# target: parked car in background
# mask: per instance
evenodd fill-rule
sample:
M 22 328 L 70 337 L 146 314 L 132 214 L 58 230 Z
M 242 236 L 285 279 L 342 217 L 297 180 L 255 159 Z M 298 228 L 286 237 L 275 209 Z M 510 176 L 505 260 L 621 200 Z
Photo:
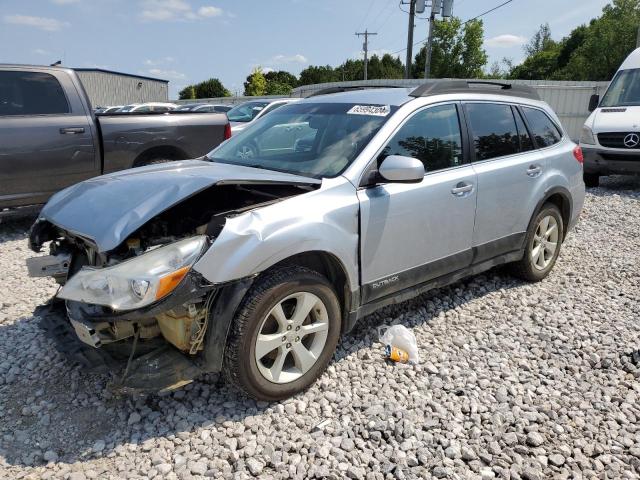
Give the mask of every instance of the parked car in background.
M 580 140 L 585 159 L 584 170 L 584 182 L 589 187 L 599 186 L 599 177 L 614 174 L 640 174 L 640 49 L 635 49 L 623 62 L 610 84 L 601 101 L 597 94 L 591 97 L 589 108 L 592 113 L 585 122 Z
M 257 399 L 273 401 L 294 395 L 308 387 L 326 369 L 341 335 L 351 330 L 357 321 L 377 309 L 507 262 L 521 279 L 538 282 L 550 274 L 567 234 L 579 218 L 585 194 L 580 149 L 566 136 L 556 115 L 529 87 L 461 81 L 437 81 L 416 88 L 367 90 L 315 96 L 281 107 L 207 154 L 206 161 L 188 161 L 121 172 L 78 184 L 52 197 L 31 230 L 30 247 L 37 252 L 49 241 L 51 256 L 32 258 L 29 267 L 33 275 L 51 275 L 63 285 L 48 314 L 40 313 L 64 350 L 91 366 L 83 352 L 90 352 L 100 367 L 119 353 L 118 366 L 128 364 L 123 386 L 135 390 L 172 390 L 205 372 L 224 372 L 229 381 Z M 249 145 L 256 151 L 253 159 L 239 155 Z
M 204 112 L 215 112 L 226 113 L 234 107 L 231 105 L 211 104 L 205 103 L 195 103 L 193 104 L 182 104 L 177 106 L 176 111 L 181 111 Z
M 97 114 L 106 113 L 112 113 L 124 107 L 121 105 L 119 106 L 111 106 L 96 108 L 93 112 Z
M 142 165 L 202 156 L 230 135 L 230 127 L 226 115 L 217 113 L 168 115 L 151 112 L 146 115 L 125 115 L 118 113 L 94 114 L 81 83 L 74 70 L 58 67 L 0 65 L 0 215 L 8 214 L 3 209 L 44 203 L 53 193 L 82 180 L 102 174 Z
M 247 127 L 250 123 L 255 121 L 267 114 L 291 102 L 301 100 L 291 98 L 289 99 L 263 100 L 258 100 L 245 102 L 234 107 L 226 113 L 231 123 L 232 132 L 236 133 Z
M 113 113 L 143 113 L 158 112 L 162 113 L 174 110 L 179 106 L 177 104 L 160 102 L 146 102 L 148 103 L 135 104 L 131 104 L 120 108 Z

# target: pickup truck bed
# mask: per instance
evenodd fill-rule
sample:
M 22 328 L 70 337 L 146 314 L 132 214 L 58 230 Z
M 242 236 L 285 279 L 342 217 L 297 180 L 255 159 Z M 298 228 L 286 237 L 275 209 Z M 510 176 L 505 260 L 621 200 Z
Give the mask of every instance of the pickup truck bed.
M 0 217 L 16 208 L 45 203 L 50 196 L 60 190 L 85 179 L 124 169 L 166 161 L 201 157 L 222 142 L 230 133 L 229 121 L 224 113 L 136 113 L 95 115 L 82 85 L 75 72 L 68 68 L 15 65 L 0 65 Z

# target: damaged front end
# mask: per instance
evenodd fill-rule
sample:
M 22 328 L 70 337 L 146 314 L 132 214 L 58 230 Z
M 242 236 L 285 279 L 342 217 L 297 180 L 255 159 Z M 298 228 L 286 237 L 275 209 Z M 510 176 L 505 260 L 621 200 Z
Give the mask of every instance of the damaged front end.
M 227 282 L 213 284 L 192 267 L 209 248 L 215 248 L 215 240 L 229 218 L 317 188 L 318 181 L 274 173 L 276 178 L 268 178 L 260 171 L 252 178 L 246 171 L 222 174 L 221 167 L 209 164 L 206 170 L 201 169 L 203 162 L 192 162 L 214 182 L 204 187 L 199 175 L 190 190 L 183 184 L 194 179 L 193 172 L 185 178 L 184 167 L 178 171 L 166 168 L 142 169 L 147 175 L 135 174 L 104 177 L 71 187 L 77 193 L 62 191 L 59 199 L 54 197 L 32 228 L 29 242 L 32 249 L 39 252 L 47 241 L 51 255 L 27 260 L 31 276 L 51 276 L 62 286 L 55 298 L 37 312 L 45 329 L 55 340 L 59 350 L 76 362 L 92 370 L 114 372 L 118 388 L 128 392 L 156 392 L 180 387 L 201 374 L 220 370 L 227 332 L 237 306 L 252 282 L 251 278 L 231 279 Z M 170 200 L 148 189 L 164 182 L 169 188 L 182 179 L 183 183 Z M 146 202 L 145 208 L 122 201 L 122 195 L 128 196 L 128 202 Z M 241 180 L 233 180 L 228 174 L 240 174 Z

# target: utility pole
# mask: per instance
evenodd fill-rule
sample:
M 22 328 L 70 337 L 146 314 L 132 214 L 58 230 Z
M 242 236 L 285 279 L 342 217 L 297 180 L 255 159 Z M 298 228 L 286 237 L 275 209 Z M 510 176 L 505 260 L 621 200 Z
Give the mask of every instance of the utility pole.
M 432 52 L 433 34 L 433 26 L 437 10 L 439 10 L 440 6 L 440 0 L 432 0 L 432 6 L 430 15 L 429 20 L 429 28 L 427 45 L 425 55 L 425 63 L 424 78 L 427 79 L 430 77 L 431 65 Z
M 408 35 L 407 40 L 407 50 L 405 68 L 405 79 L 409 79 L 411 76 L 411 67 L 412 59 L 414 24 L 415 14 L 416 0 L 409 0 L 410 3 L 409 14 Z
M 368 80 L 368 37 L 372 35 L 377 35 L 377 33 L 368 32 L 365 28 L 365 32 L 356 32 L 355 35 L 359 37 L 364 35 L 365 40 L 363 45 L 364 53 L 364 80 Z

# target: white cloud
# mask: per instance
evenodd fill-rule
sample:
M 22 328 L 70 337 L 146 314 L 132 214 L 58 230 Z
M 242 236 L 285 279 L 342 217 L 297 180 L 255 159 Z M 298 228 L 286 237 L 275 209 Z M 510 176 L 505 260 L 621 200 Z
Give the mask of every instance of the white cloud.
M 219 16 L 223 14 L 223 10 L 217 7 L 213 6 L 204 6 L 198 9 L 198 14 L 202 17 L 215 17 Z
M 69 24 L 52 18 L 31 16 L 16 14 L 13 15 L 6 15 L 2 18 L 5 23 L 24 26 L 27 26 L 47 31 L 58 31 Z
M 214 6 L 204 6 L 195 11 L 187 0 L 142 0 L 143 9 L 140 15 L 143 20 L 148 21 L 195 20 L 220 16 L 224 13 L 222 9 Z
M 175 57 L 167 56 L 159 59 L 146 59 L 144 62 L 145 65 L 150 66 L 155 66 L 164 65 L 169 63 L 173 63 L 175 61 Z
M 505 48 L 524 45 L 528 40 L 526 37 L 510 34 L 504 34 L 500 35 L 486 39 L 485 42 L 486 45 L 492 47 Z
M 51 0 L 54 4 L 61 5 L 67 5 L 75 3 L 80 3 L 81 0 Z
M 48 55 L 52 54 L 48 51 L 40 48 L 37 48 L 33 50 L 33 53 L 40 55 Z
M 280 54 L 276 55 L 266 63 L 274 64 L 277 65 L 284 64 L 297 63 L 304 64 L 308 63 L 308 59 L 304 55 L 300 54 L 288 55 Z
M 169 80 L 184 80 L 187 78 L 185 74 L 176 70 L 168 69 L 151 68 L 147 71 L 150 75 Z

